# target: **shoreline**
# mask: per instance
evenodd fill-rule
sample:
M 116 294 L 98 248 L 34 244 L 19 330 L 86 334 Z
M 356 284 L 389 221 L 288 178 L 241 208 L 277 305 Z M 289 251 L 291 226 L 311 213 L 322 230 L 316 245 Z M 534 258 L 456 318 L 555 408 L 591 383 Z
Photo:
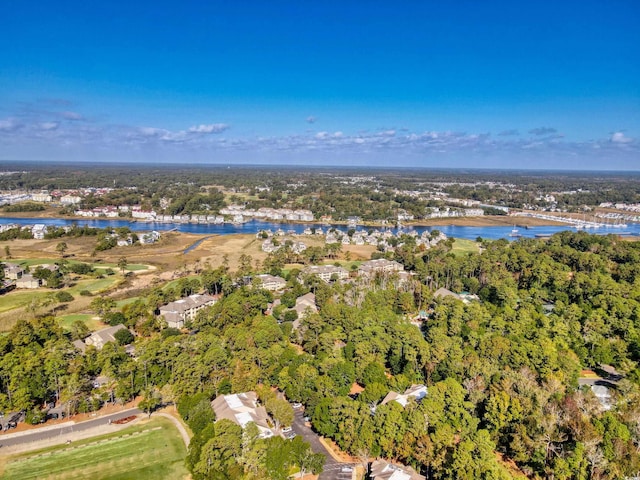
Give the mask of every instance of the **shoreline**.
M 470 227 L 547 226 L 563 226 L 568 224 L 562 221 L 553 221 L 521 216 L 499 215 L 472 217 L 452 217 L 425 219 L 401 223 L 406 227 L 466 226 Z M 44 211 L 32 212 L 6 212 L 0 211 L 0 218 L 11 218 L 48 219 L 74 220 L 90 222 L 99 220 L 128 222 L 140 225 L 148 224 L 152 225 L 156 223 L 165 224 L 170 224 L 178 222 L 156 222 L 143 219 L 135 219 L 127 217 L 88 217 L 73 215 L 63 215 L 53 209 L 48 209 Z M 271 223 L 298 225 L 324 225 L 334 227 L 348 227 L 348 221 L 336 221 L 325 223 L 318 220 L 313 222 L 291 221 L 267 221 Z M 360 228 L 395 228 L 396 224 L 384 224 L 369 222 L 364 222 L 356 225 Z M 188 225 L 216 225 L 212 223 L 182 222 Z M 224 222 L 226 226 L 232 222 Z

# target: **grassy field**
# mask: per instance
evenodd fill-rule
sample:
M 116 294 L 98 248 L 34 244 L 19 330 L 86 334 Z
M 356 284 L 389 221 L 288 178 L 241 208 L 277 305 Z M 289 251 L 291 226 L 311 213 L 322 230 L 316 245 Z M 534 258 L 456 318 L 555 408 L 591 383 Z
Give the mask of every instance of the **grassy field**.
M 8 311 L 17 308 L 25 307 L 35 298 L 42 298 L 51 293 L 57 291 L 50 289 L 39 289 L 35 290 L 15 290 L 0 297 L 0 312 Z M 87 290 L 92 293 L 96 293 L 104 290 L 114 285 L 121 277 L 115 276 L 98 279 L 85 279 L 78 281 L 73 287 L 63 290 L 68 292 L 76 298 L 81 290 Z
M 14 261 L 24 267 L 29 267 L 46 264 L 53 264 L 61 260 L 60 258 L 31 258 L 28 259 Z M 90 264 L 97 269 L 106 269 L 110 268 L 119 271 L 119 268 L 116 263 L 93 263 L 89 261 L 85 262 Z M 139 271 L 148 270 L 150 266 L 143 264 L 128 264 L 125 269 L 125 271 Z M 69 264 L 86 263 L 76 260 L 72 260 L 64 259 Z
M 141 271 L 150 269 L 148 265 L 140 264 L 129 264 L 125 267 L 125 271 Z M 106 269 L 110 268 L 117 271 L 120 271 L 119 267 L 115 264 L 106 264 L 93 264 L 94 268 L 99 269 Z
M 185 479 L 188 474 L 184 465 L 186 450 L 183 442 L 175 426 L 168 419 L 157 417 L 116 433 L 73 443 L 72 447 L 63 445 L 9 457 L 5 464 L 4 472 L 0 472 L 0 476 L 6 480 L 53 479 L 59 480 L 74 479 L 107 479 L 114 480 L 134 479 L 138 480 L 153 479 Z
M 74 322 L 79 320 L 85 323 L 90 330 L 92 331 L 96 330 L 103 325 L 100 321 L 95 319 L 93 314 L 70 314 L 66 315 L 58 316 L 58 321 L 61 327 L 65 330 L 70 331 L 71 327 Z
M 465 255 L 469 253 L 478 253 L 478 243 L 472 240 L 456 238 L 452 250 L 452 254 L 459 256 Z

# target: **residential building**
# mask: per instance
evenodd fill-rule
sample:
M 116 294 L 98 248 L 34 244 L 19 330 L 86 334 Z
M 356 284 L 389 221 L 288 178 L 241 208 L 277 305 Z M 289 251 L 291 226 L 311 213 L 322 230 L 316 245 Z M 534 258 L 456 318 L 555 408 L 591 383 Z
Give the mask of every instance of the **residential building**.
M 82 199 L 80 196 L 74 195 L 65 195 L 60 198 L 60 202 L 64 205 L 73 205 L 81 203 Z
M 316 303 L 316 298 L 314 293 L 310 292 L 297 298 L 295 306 L 293 308 L 297 313 L 299 319 L 307 315 L 308 312 L 317 313 L 318 309 Z M 298 325 L 294 321 L 294 328 L 297 328 Z
M 427 387 L 421 384 L 419 385 L 413 385 L 410 387 L 402 394 L 392 391 L 387 394 L 381 403 L 383 405 L 395 400 L 405 408 L 410 399 L 414 398 L 416 402 L 421 400 L 427 396 Z
M 150 232 L 143 233 L 139 235 L 139 242 L 142 244 L 152 244 L 160 240 L 160 233 L 156 231 L 152 231 Z
M 215 304 L 218 298 L 208 295 L 194 294 L 170 303 L 164 306 L 160 307 L 160 315 L 163 316 L 170 328 L 183 328 L 186 321 L 194 319 L 198 311 L 202 309 Z
M 273 291 L 279 291 L 285 288 L 286 284 L 286 280 L 280 277 L 267 274 L 262 274 L 254 276 L 260 283 L 262 288 L 266 290 Z
M 43 224 L 35 224 L 32 228 L 32 234 L 34 239 L 38 239 L 40 240 L 44 239 L 44 237 L 47 231 L 47 227 Z
M 12 280 L 17 280 L 22 277 L 24 273 L 24 269 L 20 266 L 16 264 L 10 263 L 4 263 L 4 273 L 6 278 Z
M 378 272 L 383 273 L 388 273 L 399 272 L 404 270 L 404 266 L 398 262 L 385 259 L 376 259 L 364 262 L 359 266 L 358 270 L 361 275 L 371 276 Z
M 52 201 L 52 196 L 46 192 L 43 192 L 39 193 L 31 194 L 31 199 L 36 202 L 43 202 L 47 203 Z
M 117 331 L 127 328 L 122 324 L 117 324 L 119 325 L 109 327 L 95 332 L 84 340 L 87 345 L 93 345 L 96 349 L 101 350 L 107 342 L 118 342 L 114 336 Z
M 156 212 L 152 210 L 143 210 L 139 208 L 141 207 L 133 207 L 131 214 L 132 218 L 143 219 L 155 219 L 156 216 Z
M 606 386 L 597 384 L 590 387 L 592 391 L 601 405 L 602 410 L 607 411 L 611 409 L 614 404 L 612 396 L 610 390 Z
M 441 287 L 434 292 L 434 298 L 440 299 L 442 298 L 449 297 L 461 300 L 461 296 L 443 287 Z
M 77 350 L 84 354 L 86 350 L 87 346 L 87 345 L 84 341 L 80 340 L 76 340 L 72 342 L 72 343 Z
M 304 275 L 315 275 L 324 281 L 328 283 L 332 280 L 332 275 L 339 280 L 348 278 L 349 274 L 347 270 L 340 266 L 328 265 L 322 265 L 318 266 L 308 266 L 303 269 L 301 273 Z
M 41 280 L 37 278 L 33 277 L 33 275 L 29 274 L 23 274 L 20 278 L 16 280 L 16 288 L 21 289 L 38 289 L 41 285 Z
M 248 423 L 253 422 L 257 427 L 263 437 L 269 437 L 273 435 L 273 431 L 271 429 L 268 415 L 264 406 L 258 404 L 257 396 L 254 391 L 227 395 L 220 395 L 210 402 L 216 416 L 216 420 L 226 419 L 244 428 Z
M 370 467 L 370 478 L 373 480 L 426 480 L 426 477 L 417 473 L 414 469 L 408 466 L 393 464 L 383 460 L 375 460 Z

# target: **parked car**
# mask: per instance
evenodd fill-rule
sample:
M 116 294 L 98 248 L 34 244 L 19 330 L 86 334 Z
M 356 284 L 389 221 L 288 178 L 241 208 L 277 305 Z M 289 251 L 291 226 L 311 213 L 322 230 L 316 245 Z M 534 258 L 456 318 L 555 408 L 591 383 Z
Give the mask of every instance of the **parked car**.
M 294 409 L 299 409 L 303 407 L 303 405 L 301 403 L 297 402 L 293 403 L 292 405 Z
M 282 430 L 283 433 L 286 434 L 290 432 L 292 432 L 292 427 L 290 426 L 286 426 L 288 427 L 283 427 Z

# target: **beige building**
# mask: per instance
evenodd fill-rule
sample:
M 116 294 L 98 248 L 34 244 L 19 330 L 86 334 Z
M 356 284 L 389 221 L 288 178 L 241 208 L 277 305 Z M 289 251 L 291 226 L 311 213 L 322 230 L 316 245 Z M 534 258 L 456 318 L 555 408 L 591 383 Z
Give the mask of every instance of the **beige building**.
M 195 294 L 160 307 L 160 315 L 163 316 L 170 328 L 183 328 L 186 321 L 194 319 L 198 311 L 215 304 L 217 300 L 215 297 L 208 295 Z
M 23 274 L 16 282 L 16 289 L 38 289 L 41 285 L 41 280 L 37 278 L 33 277 L 33 275 L 29 274 Z
M 378 272 L 383 273 L 388 273 L 399 272 L 404 270 L 404 266 L 398 262 L 385 259 L 376 259 L 364 262 L 359 266 L 358 270 L 361 275 L 373 275 Z
M 426 477 L 417 473 L 414 469 L 408 466 L 393 464 L 383 460 L 376 460 L 371 464 L 370 473 L 370 478 L 376 480 L 426 480 Z
M 262 288 L 266 290 L 273 291 L 279 291 L 285 288 L 286 282 L 282 277 L 266 274 L 262 274 L 254 276 L 260 283 Z
M 333 274 L 339 280 L 348 278 L 349 274 L 347 270 L 340 266 L 328 265 L 321 265 L 319 266 L 308 266 L 303 269 L 301 273 L 304 275 L 315 275 L 327 283 L 331 281 Z
M 95 332 L 84 340 L 86 344 L 95 346 L 98 350 L 102 349 L 106 343 L 111 342 L 118 342 L 114 336 L 117 331 L 127 328 L 122 324 L 118 324 L 118 325 L 106 328 Z
M 12 280 L 17 280 L 22 277 L 24 273 L 24 269 L 20 266 L 16 264 L 10 263 L 4 263 L 4 273 L 6 278 Z
M 260 406 L 255 392 L 250 391 L 242 393 L 226 395 L 220 395 L 210 402 L 216 416 L 216 420 L 226 419 L 244 428 L 248 423 L 253 422 L 258 428 L 261 434 L 265 438 L 273 435 L 268 415 L 264 406 Z

